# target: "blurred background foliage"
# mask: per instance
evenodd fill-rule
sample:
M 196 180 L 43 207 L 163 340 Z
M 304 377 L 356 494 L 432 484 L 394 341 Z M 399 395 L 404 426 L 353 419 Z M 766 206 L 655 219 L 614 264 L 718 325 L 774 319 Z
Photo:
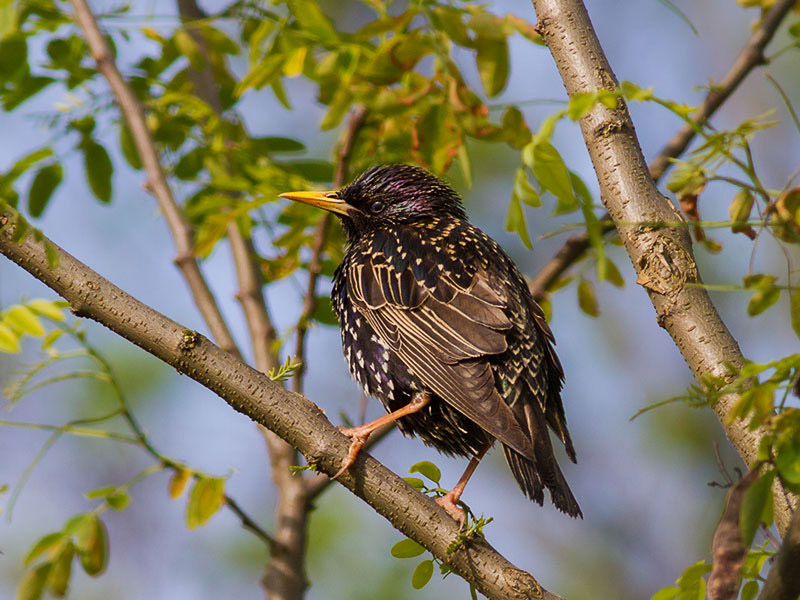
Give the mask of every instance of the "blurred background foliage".
M 579 523 L 526 502 L 493 452 L 470 485 L 467 500 L 476 512 L 495 517 L 485 533 L 500 551 L 566 598 L 642 598 L 672 584 L 686 567 L 709 557 L 711 534 L 721 511 L 724 490 L 706 485 L 741 466 L 707 405 L 721 381 L 690 389 L 690 375 L 634 279 L 627 256 L 602 229 L 597 185 L 575 121 L 595 103 L 628 98 L 645 155 L 653 158 L 729 66 L 770 1 L 642 2 L 596 0 L 586 3 L 611 62 L 624 85 L 619 92 L 564 100 L 563 85 L 534 27 L 532 6 L 523 0 L 477 3 L 424 0 L 404 2 L 303 0 L 178 3 L 94 1 L 93 6 L 122 72 L 143 105 L 166 172 L 196 233 L 196 250 L 238 341 L 247 337 L 238 309 L 226 231 L 232 222 L 253 239 L 284 358 L 292 353 L 319 211 L 277 201 L 278 192 L 332 184 L 349 113 L 367 109 L 348 157 L 352 176 L 378 162 L 416 162 L 445 177 L 462 193 L 473 221 L 499 240 L 531 277 L 575 230 L 588 232 L 592 248 L 553 288 L 546 302 L 567 374 L 565 402 L 580 461 L 566 472 L 587 517 Z M 0 595 L 46 583 L 57 593 L 67 570 L 70 598 L 257 598 L 266 549 L 228 510 L 217 511 L 227 493 L 269 530 L 273 498 L 263 441 L 254 426 L 202 389 L 93 324 L 72 321 L 45 289 L 4 260 L 0 265 L 0 372 L 6 409 L 0 430 L 0 508 Z M 0 196 L 74 255 L 146 303 L 192 328 L 205 329 L 171 263 L 173 245 L 147 192 L 141 158 L 65 2 L 0 0 L 0 97 L 4 144 L 0 144 Z M 797 401 L 787 394 L 800 368 L 795 352 L 800 320 L 796 265 L 800 210 L 797 54 L 800 25 L 795 11 L 768 49 L 769 64 L 743 84 L 662 187 L 692 221 L 700 272 L 724 318 L 754 366 L 732 385 L 745 386 L 763 374 L 739 407 L 739 415 L 763 424 L 777 403 L 784 417 L 774 422 L 778 473 L 787 484 L 800 485 L 800 450 L 795 445 Z M 421 592 L 411 589 L 411 574 L 418 561 L 393 558 L 388 550 L 402 537 L 352 496 L 333 486 L 312 512 L 308 558 L 309 598 L 469 597 L 463 581 L 435 576 Z M 344 367 L 325 279 L 308 338 L 306 393 L 332 416 L 360 420 L 359 393 Z M 463 466 L 393 432 L 374 452 L 401 475 L 421 459 L 435 460 L 446 484 L 455 481 Z M 321 273 L 329 278 L 342 255 L 343 236 L 337 225 L 324 242 Z M 703 566 L 686 575 L 672 596 L 697 597 Z M 630 422 L 636 412 L 672 397 L 689 401 L 665 404 Z M 63 423 L 108 416 L 99 423 Z

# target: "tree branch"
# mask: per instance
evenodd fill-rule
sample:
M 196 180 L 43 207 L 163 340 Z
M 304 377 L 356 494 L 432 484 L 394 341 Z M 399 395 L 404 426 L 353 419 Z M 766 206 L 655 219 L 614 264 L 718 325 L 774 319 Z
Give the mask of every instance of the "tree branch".
M 334 217 L 329 212 L 325 212 L 316 228 L 312 248 L 312 254 L 308 268 L 309 275 L 306 293 L 304 299 L 302 311 L 297 323 L 295 355 L 300 363 L 300 367 L 295 373 L 293 379 L 293 390 L 298 393 L 302 393 L 305 370 L 305 340 L 309 322 L 317 306 L 316 284 L 322 269 L 321 258 L 330 225 Z M 334 186 L 337 190 L 344 185 L 348 178 L 350 156 L 357 136 L 366 119 L 368 110 L 363 107 L 351 115 L 338 153 L 334 178 Z
M 796 600 L 800 595 L 800 510 L 795 510 L 785 535 L 783 543 L 774 559 L 774 563 L 768 574 L 765 584 L 759 596 L 759 600 Z
M 636 223 L 671 223 L 683 221 L 679 212 L 657 189 L 646 164 L 626 105 L 621 99 L 615 110 L 598 103 L 579 123 L 600 185 L 602 199 L 616 225 L 621 239 L 638 275 L 637 282 L 645 287 L 657 314 L 658 322 L 672 337 L 698 381 L 707 374 L 730 379 L 729 364 L 738 369 L 745 363 L 741 351 L 714 307 L 705 289 L 694 284 L 701 282 L 692 251 L 692 244 L 686 227 L 646 227 Z M 551 52 L 569 95 L 617 89 L 618 85 L 581 0 L 532 0 L 538 19 L 538 29 Z M 728 437 L 747 465 L 753 464 L 763 431 L 749 431 L 746 422 L 739 419 L 728 425 L 728 414 L 739 396 L 731 393 L 719 399 L 713 407 Z M 785 529 L 789 522 L 790 509 L 783 494 L 776 494 L 776 522 Z
M 765 64 L 764 49 L 774 36 L 779 26 L 794 4 L 794 0 L 779 0 L 767 13 L 744 47 L 740 52 L 731 68 L 720 83 L 711 87 L 702 104 L 692 115 L 693 126 L 686 124 L 669 140 L 649 166 L 649 172 L 654 181 L 658 182 L 673 163 L 672 159 L 676 158 L 684 152 L 696 135 L 697 129 L 705 123 L 738 87 L 739 85 L 755 67 Z M 546 295 L 548 290 L 564 273 L 575 262 L 580 259 L 591 246 L 587 233 L 569 237 L 562 247 L 530 281 L 529 288 L 536 299 L 541 301 Z M 613 224 L 603 228 L 604 234 L 614 231 Z M 610 220 L 610 216 L 606 214 L 601 220 Z
M 212 293 L 200 269 L 194 253 L 192 230 L 175 200 L 160 163 L 157 150 L 146 124 L 143 108 L 121 75 L 113 59 L 113 55 L 99 28 L 95 18 L 85 0 L 70 0 L 75 12 L 76 21 L 83 32 L 90 51 L 96 62 L 98 70 L 108 82 L 130 131 L 148 177 L 146 187 L 155 196 L 173 237 L 177 251 L 175 262 L 185 278 L 195 302 L 213 337 L 224 350 L 239 355 L 236 345 Z
M 93 319 L 215 392 L 233 408 L 273 431 L 305 455 L 308 462 L 329 475 L 335 474 L 348 450 L 350 440 L 332 426 L 320 409 L 302 396 L 289 391 L 216 346 L 199 333 L 187 329 L 131 297 L 43 236 L 28 236 L 20 242 L 13 241 L 16 215 L 9 209 L 0 212 L 0 252 L 66 299 L 76 315 Z M 401 531 L 421 544 L 491 599 L 513 599 L 540 598 L 555 600 L 559 597 L 544 590 L 530 574 L 517 568 L 499 554 L 481 537 L 471 538 L 454 552 L 447 553 L 448 545 L 458 537 L 458 524 L 430 498 L 424 496 L 363 451 L 351 469 L 336 480 L 363 499 Z M 58 267 L 49 268 L 45 244 L 58 255 Z

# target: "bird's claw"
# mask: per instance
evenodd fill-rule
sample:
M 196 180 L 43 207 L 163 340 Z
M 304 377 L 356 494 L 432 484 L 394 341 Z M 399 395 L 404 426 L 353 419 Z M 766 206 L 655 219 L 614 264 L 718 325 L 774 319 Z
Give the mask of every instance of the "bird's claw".
M 451 492 L 443 496 L 436 498 L 435 502 L 445 510 L 459 524 L 459 528 L 463 530 L 466 517 L 465 512 L 453 499 L 452 492 Z
M 344 460 L 340 469 L 331 479 L 335 480 L 353 465 L 361 449 L 368 440 L 370 433 L 365 433 L 363 429 L 359 427 L 347 428 L 339 427 L 340 432 L 352 439 L 347 455 Z

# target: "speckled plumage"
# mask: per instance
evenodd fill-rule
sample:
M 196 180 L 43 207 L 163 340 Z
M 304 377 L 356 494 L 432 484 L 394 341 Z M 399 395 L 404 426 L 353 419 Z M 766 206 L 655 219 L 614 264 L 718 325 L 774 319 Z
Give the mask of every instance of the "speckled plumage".
M 560 397 L 564 373 L 553 348 L 553 335 L 515 265 L 495 241 L 467 221 L 458 195 L 445 183 L 423 170 L 406 165 L 386 165 L 371 169 L 336 195 L 358 211 L 340 217 L 350 242 L 344 259 L 334 275 L 332 303 L 341 325 L 344 354 L 351 372 L 367 394 L 380 400 L 389 412 L 408 404 L 415 392 L 431 392 L 432 402 L 419 412 L 400 418 L 398 425 L 405 435 L 415 435 L 444 453 L 472 456 L 493 439 L 500 440 L 510 467 L 523 492 L 541 505 L 547 487 L 557 508 L 575 517 L 581 512 L 554 457 L 548 426 L 557 434 L 572 461 L 575 457 Z

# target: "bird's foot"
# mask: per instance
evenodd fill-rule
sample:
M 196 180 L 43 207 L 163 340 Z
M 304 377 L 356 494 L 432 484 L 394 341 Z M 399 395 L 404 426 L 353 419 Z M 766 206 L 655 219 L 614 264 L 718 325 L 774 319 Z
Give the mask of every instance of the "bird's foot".
M 332 477 L 333 481 L 341 475 L 353 465 L 361 449 L 366 443 L 370 434 L 375 430 L 368 425 L 363 426 L 348 428 L 339 428 L 340 432 L 352 439 L 347 455 L 343 461 L 342 465 L 338 472 Z
M 460 529 L 463 529 L 466 517 L 463 509 L 459 507 L 457 503 L 460 495 L 455 495 L 452 490 L 445 495 L 435 499 L 435 502 L 450 514 L 458 523 Z

